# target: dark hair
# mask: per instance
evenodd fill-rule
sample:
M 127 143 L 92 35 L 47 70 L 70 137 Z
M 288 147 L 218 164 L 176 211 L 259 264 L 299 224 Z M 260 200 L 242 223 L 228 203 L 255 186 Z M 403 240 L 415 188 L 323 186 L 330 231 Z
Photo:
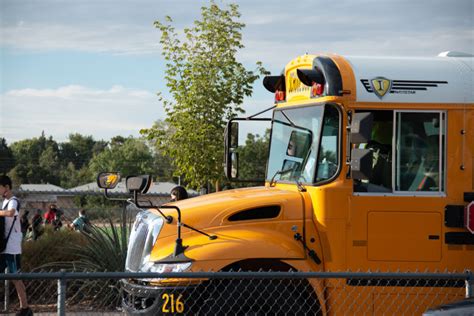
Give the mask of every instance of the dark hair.
M 0 185 L 5 186 L 7 186 L 8 185 L 11 190 L 12 188 L 12 182 L 10 178 L 11 177 L 9 177 L 5 175 L 0 175 Z
M 171 194 L 175 196 L 176 197 L 176 201 L 186 199 L 188 198 L 188 196 L 187 192 L 185 188 L 181 186 L 176 186 L 171 190 Z
M 86 216 L 86 210 L 82 209 L 80 211 L 79 209 L 79 214 L 85 216 Z

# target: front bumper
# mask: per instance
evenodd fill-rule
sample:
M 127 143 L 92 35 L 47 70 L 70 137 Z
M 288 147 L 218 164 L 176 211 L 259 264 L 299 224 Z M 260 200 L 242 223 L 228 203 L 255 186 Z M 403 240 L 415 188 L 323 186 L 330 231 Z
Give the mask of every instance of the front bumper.
M 196 309 L 200 304 L 199 289 L 200 285 L 172 286 L 167 287 L 146 285 L 131 282 L 128 280 L 121 280 L 122 286 L 122 307 L 124 312 L 129 315 L 140 315 L 144 316 L 153 315 L 171 315 L 175 314 L 186 315 L 192 315 L 196 314 Z

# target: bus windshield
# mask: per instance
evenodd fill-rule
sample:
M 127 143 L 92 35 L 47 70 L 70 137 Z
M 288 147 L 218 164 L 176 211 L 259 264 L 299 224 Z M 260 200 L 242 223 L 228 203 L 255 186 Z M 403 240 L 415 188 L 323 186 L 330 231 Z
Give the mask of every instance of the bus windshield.
M 286 181 L 297 181 L 305 183 L 313 183 L 314 181 L 316 162 L 318 156 L 318 152 L 321 124 L 324 112 L 324 106 L 313 106 L 306 107 L 299 107 L 279 109 L 274 111 L 271 136 L 269 160 L 267 170 L 267 180 L 272 181 L 270 179 Z

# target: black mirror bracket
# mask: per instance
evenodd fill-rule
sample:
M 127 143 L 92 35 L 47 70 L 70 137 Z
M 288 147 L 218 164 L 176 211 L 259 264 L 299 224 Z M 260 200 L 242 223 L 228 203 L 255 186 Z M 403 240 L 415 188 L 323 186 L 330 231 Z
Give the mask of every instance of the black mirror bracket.
M 163 205 L 158 208 L 170 209 L 174 209 L 176 210 L 178 214 L 177 225 L 177 236 L 174 254 L 174 257 L 178 257 L 179 255 L 184 254 L 184 250 L 189 246 L 183 246 L 182 242 L 181 233 L 181 227 L 185 227 L 206 236 L 211 240 L 213 240 L 217 239 L 217 235 L 210 235 L 206 233 L 187 225 L 181 221 L 181 211 L 178 206 L 174 205 Z

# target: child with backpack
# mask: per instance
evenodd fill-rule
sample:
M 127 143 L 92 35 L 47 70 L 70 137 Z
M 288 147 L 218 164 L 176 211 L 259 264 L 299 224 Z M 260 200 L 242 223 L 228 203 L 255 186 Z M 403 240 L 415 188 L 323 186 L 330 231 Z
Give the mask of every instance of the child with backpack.
M 19 217 L 20 204 L 18 200 L 12 193 L 12 184 L 11 180 L 8 176 L 2 175 L 0 177 L 0 195 L 3 199 L 2 208 L 0 212 L 0 273 L 4 273 L 6 267 L 10 273 L 16 273 L 20 271 L 21 243 L 23 237 Z M 21 280 L 13 280 L 18 296 L 20 304 L 20 311 L 15 315 L 25 316 L 34 315 L 28 305 L 25 286 Z

